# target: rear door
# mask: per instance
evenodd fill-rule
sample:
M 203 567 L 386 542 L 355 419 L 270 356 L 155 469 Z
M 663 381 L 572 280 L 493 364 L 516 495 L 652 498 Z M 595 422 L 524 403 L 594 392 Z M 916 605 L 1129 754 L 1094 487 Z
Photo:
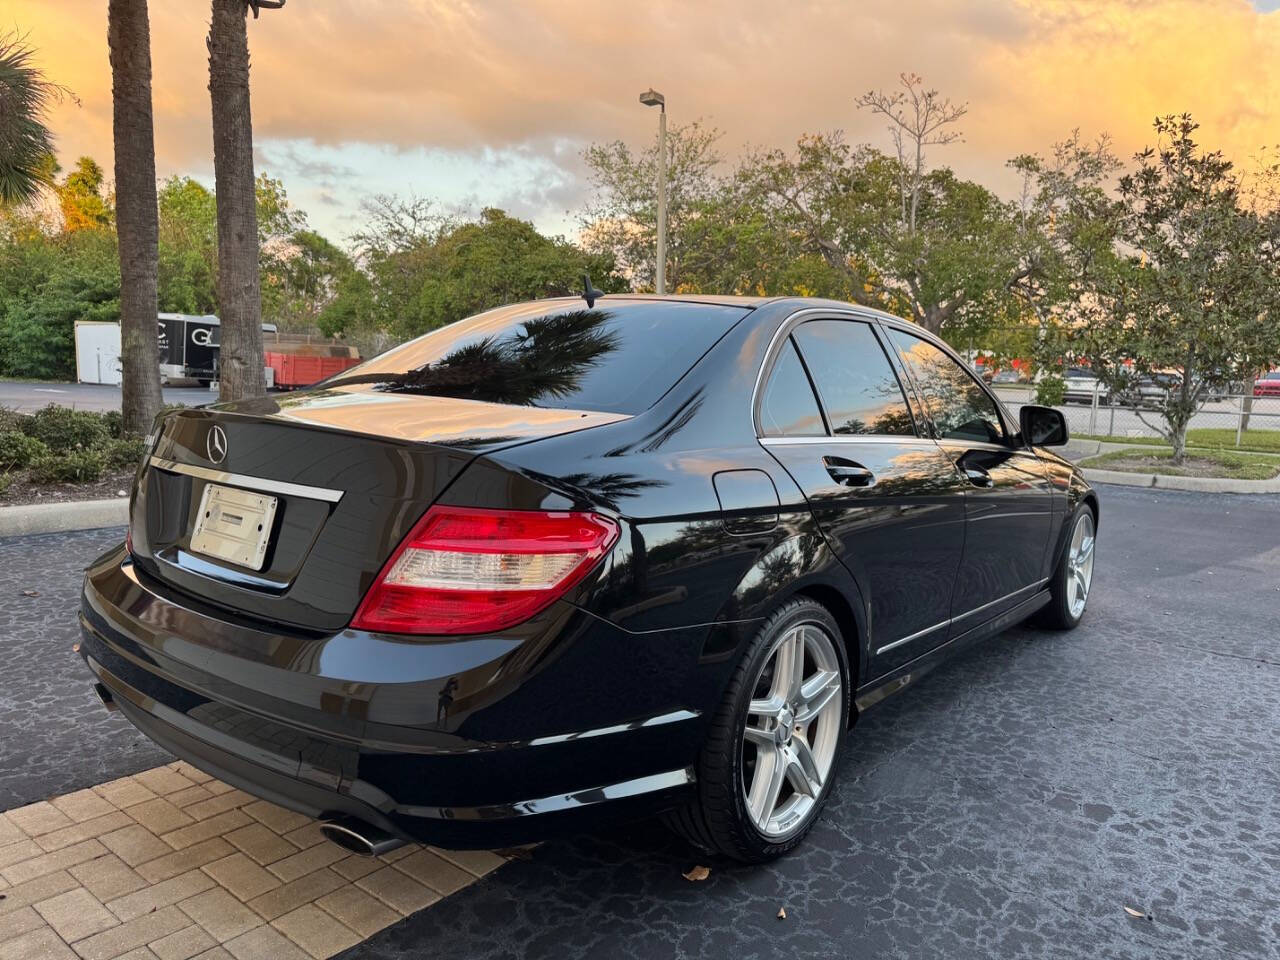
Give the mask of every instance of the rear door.
M 935 441 L 918 433 L 913 412 L 872 323 L 850 317 L 819 318 L 798 324 L 779 345 L 761 394 L 757 414 L 762 443 L 804 490 L 817 521 L 839 557 L 858 582 L 868 613 L 873 678 L 931 649 L 946 639 L 952 591 L 963 547 L 965 483 Z
M 954 636 L 1012 607 L 1033 594 L 1044 581 L 1046 557 L 1052 521 L 1053 497 L 1047 473 L 1035 453 L 1018 439 L 996 401 L 961 362 L 930 341 L 902 329 L 885 325 L 885 330 L 917 386 L 939 444 L 964 477 L 968 488 L 965 545 L 952 608 Z

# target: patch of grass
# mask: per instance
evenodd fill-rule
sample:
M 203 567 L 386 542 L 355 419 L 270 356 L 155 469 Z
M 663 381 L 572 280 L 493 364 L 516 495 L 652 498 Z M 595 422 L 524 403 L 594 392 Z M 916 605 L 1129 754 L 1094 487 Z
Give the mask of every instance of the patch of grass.
M 1272 458 L 1224 451 L 1200 450 L 1189 452 L 1181 466 L 1171 464 L 1172 450 L 1167 448 L 1155 448 L 1148 451 L 1120 450 L 1082 460 L 1079 466 L 1136 473 L 1260 480 L 1269 479 L 1280 474 L 1280 462 Z
M 1242 434 L 1240 448 L 1235 447 L 1236 431 L 1231 428 L 1195 428 L 1188 431 L 1187 442 L 1188 447 L 1232 451 L 1274 453 L 1280 454 L 1280 430 L 1249 430 Z M 1167 441 L 1160 437 L 1141 436 L 1101 435 L 1073 433 L 1071 438 L 1140 445 L 1167 447 Z

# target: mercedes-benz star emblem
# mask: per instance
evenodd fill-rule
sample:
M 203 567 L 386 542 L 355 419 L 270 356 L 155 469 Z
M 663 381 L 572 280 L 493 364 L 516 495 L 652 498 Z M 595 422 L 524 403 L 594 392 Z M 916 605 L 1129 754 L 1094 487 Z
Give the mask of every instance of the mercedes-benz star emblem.
M 206 438 L 206 448 L 208 459 L 215 464 L 221 463 L 225 458 L 227 451 L 227 441 L 224 431 L 220 426 L 214 425 L 209 431 Z

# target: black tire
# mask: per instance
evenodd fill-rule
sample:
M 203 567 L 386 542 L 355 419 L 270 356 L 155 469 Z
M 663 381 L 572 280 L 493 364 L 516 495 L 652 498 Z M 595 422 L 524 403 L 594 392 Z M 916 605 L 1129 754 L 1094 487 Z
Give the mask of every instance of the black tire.
M 1078 626 L 1087 610 L 1088 593 L 1085 598 L 1086 605 L 1076 613 L 1072 612 L 1068 580 L 1072 576 L 1069 566 L 1069 554 L 1074 533 L 1083 516 L 1087 515 L 1096 535 L 1096 513 L 1087 502 L 1079 506 L 1073 514 L 1067 526 L 1067 531 L 1053 575 L 1048 584 L 1051 596 L 1050 602 L 1035 614 L 1034 621 L 1037 625 L 1053 630 L 1071 630 Z
M 816 821 L 838 773 L 848 731 L 851 705 L 850 676 L 844 639 L 835 620 L 826 608 L 810 599 L 800 598 L 783 603 L 766 619 L 746 649 L 713 719 L 697 765 L 696 797 L 685 806 L 667 815 L 667 824 L 697 848 L 748 863 L 766 862 L 790 851 L 798 845 Z M 798 623 L 813 622 L 825 629 L 833 640 L 841 676 L 841 712 L 834 758 L 815 803 L 800 823 L 776 840 L 759 831 L 747 809 L 742 784 L 744 762 L 742 741 L 747 719 L 747 707 L 756 684 L 778 637 Z

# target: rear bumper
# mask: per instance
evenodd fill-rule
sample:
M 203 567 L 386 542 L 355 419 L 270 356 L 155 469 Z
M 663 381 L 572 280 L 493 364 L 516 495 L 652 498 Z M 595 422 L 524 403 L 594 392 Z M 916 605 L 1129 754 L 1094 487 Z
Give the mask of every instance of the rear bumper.
M 217 617 L 144 578 L 120 548 L 99 559 L 86 573 L 81 612 L 81 656 L 124 714 L 141 731 L 176 755 L 244 790 L 312 816 L 344 815 L 365 820 L 396 836 L 451 847 L 491 847 L 535 840 L 604 819 L 644 815 L 677 805 L 688 794 L 704 729 L 698 694 L 713 695 L 716 685 L 696 669 L 706 630 L 675 631 L 658 635 L 631 635 L 565 604 L 506 636 L 415 644 L 349 631 L 326 637 L 285 636 Z M 581 723 L 566 724 L 575 707 Z

